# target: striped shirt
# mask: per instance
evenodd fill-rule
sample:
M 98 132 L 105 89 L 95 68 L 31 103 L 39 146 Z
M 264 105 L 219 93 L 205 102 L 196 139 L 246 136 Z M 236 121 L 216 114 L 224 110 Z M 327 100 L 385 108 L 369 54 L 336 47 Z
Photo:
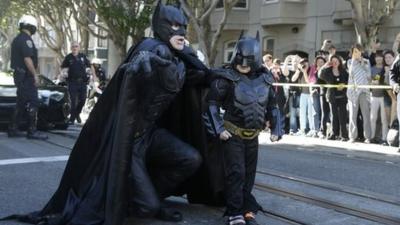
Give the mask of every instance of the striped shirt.
M 349 69 L 349 75 L 348 84 L 351 85 L 366 85 L 370 84 L 371 80 L 371 69 L 369 61 L 367 59 L 363 59 L 363 63 L 357 60 L 353 60 L 352 59 L 348 60 L 347 65 Z M 357 100 L 359 95 L 364 92 L 365 93 L 369 94 L 371 90 L 364 88 L 348 88 L 347 91 L 347 96 L 350 101 L 354 101 Z

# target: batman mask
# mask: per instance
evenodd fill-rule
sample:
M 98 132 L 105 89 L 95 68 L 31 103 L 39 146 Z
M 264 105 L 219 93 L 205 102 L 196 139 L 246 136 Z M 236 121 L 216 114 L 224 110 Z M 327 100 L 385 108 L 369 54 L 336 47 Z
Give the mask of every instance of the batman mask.
M 152 26 L 155 37 L 167 43 L 171 46 L 170 41 L 171 37 L 179 35 L 185 37 L 186 33 L 187 20 L 183 12 L 180 8 L 175 7 L 171 5 L 164 5 L 159 1 L 153 15 L 152 22 Z
M 242 32 L 237 43 L 235 47 L 235 50 L 233 56 L 234 56 L 231 62 L 232 67 L 236 69 L 236 66 L 239 65 L 242 67 L 248 67 L 250 68 L 250 72 L 254 72 L 262 66 L 262 61 L 260 43 L 259 39 L 259 35 L 258 31 L 257 34 L 256 38 L 245 36 L 243 36 L 243 32 Z

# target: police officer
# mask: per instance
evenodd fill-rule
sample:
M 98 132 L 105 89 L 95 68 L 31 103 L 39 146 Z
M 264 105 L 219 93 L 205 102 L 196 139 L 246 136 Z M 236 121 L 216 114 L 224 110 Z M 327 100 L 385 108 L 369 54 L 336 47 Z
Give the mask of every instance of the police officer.
M 98 81 L 98 87 L 102 90 L 105 88 L 107 79 L 106 72 L 104 68 L 102 67 L 102 63 L 100 59 L 96 58 L 93 58 L 91 62 L 93 67 L 95 71 L 95 77 L 97 77 Z
M 20 18 L 19 27 L 20 32 L 13 41 L 11 47 L 11 68 L 14 69 L 14 81 L 17 88 L 17 101 L 16 108 L 12 117 L 11 123 L 9 127 L 8 134 L 9 137 L 15 137 L 23 135 L 18 129 L 18 122 L 21 118 L 22 115 L 28 115 L 28 121 L 27 138 L 32 139 L 38 139 L 42 140 L 47 139 L 46 135 L 40 133 L 36 131 L 37 123 L 37 118 L 38 108 L 40 103 L 38 97 L 38 75 L 36 71 L 38 64 L 38 56 L 36 48 L 31 37 L 37 31 L 37 21 L 33 16 L 25 15 Z
M 68 68 L 68 73 L 67 82 L 70 96 L 71 100 L 71 107 L 70 124 L 74 124 L 76 119 L 78 123 L 82 123 L 81 122 L 80 114 L 85 103 L 86 98 L 87 94 L 87 85 L 89 80 L 89 76 L 87 75 L 86 68 L 90 67 L 92 72 L 93 76 L 95 76 L 95 72 L 88 59 L 83 53 L 80 53 L 80 46 L 78 42 L 72 42 L 71 47 L 71 53 L 66 56 L 60 68 Z

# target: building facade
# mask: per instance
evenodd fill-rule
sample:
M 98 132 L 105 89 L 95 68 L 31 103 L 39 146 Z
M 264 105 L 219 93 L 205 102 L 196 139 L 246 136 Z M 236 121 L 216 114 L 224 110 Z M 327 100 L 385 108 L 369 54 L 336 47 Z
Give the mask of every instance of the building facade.
M 241 31 L 254 36 L 259 30 L 262 41 L 263 53 L 270 52 L 276 57 L 281 59 L 290 54 L 296 54 L 308 56 L 311 61 L 314 57 L 316 51 L 320 49 L 324 39 L 331 39 L 337 50 L 343 54 L 348 51 L 351 45 L 356 42 L 356 35 L 354 26 L 352 20 L 352 12 L 350 3 L 345 0 L 241 0 L 239 6 L 235 7 L 229 16 L 218 46 L 218 54 L 215 65 L 219 65 L 229 62 L 229 59 L 232 54 L 235 43 Z M 396 8 L 391 18 L 384 22 L 379 34 L 382 49 L 391 49 L 396 34 L 400 32 L 400 9 Z M 214 30 L 221 19 L 223 13 L 222 9 L 217 8 L 213 13 L 211 23 Z

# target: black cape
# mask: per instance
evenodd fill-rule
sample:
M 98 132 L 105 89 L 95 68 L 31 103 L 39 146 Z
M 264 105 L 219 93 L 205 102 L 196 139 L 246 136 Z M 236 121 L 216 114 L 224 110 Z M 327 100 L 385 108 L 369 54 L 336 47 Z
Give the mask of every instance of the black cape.
M 53 196 L 42 210 L 26 215 L 12 216 L 4 219 L 18 219 L 25 222 L 36 223 L 44 221 L 51 225 L 67 224 L 104 225 L 120 225 L 127 216 L 128 202 L 128 194 L 127 179 L 130 167 L 131 151 L 134 142 L 135 122 L 139 119 L 134 112 L 136 95 L 134 88 L 132 76 L 125 76 L 124 68 L 120 66 L 92 111 L 81 132 L 72 150 L 59 186 Z M 207 148 L 205 131 L 201 117 L 204 90 L 208 85 L 208 69 L 201 63 L 190 49 L 185 46 L 184 50 L 176 53 L 185 63 L 188 72 L 187 79 L 189 85 L 185 85 L 183 89 L 160 120 L 159 124 L 199 150 L 203 156 L 207 157 L 206 148 Z M 191 179 L 186 182 L 177 192 L 177 194 L 187 194 L 190 202 L 214 204 L 209 186 L 208 165 L 203 165 L 202 169 Z M 155 39 L 145 39 L 129 51 L 124 63 L 128 63 L 138 51 L 151 50 L 161 42 Z

